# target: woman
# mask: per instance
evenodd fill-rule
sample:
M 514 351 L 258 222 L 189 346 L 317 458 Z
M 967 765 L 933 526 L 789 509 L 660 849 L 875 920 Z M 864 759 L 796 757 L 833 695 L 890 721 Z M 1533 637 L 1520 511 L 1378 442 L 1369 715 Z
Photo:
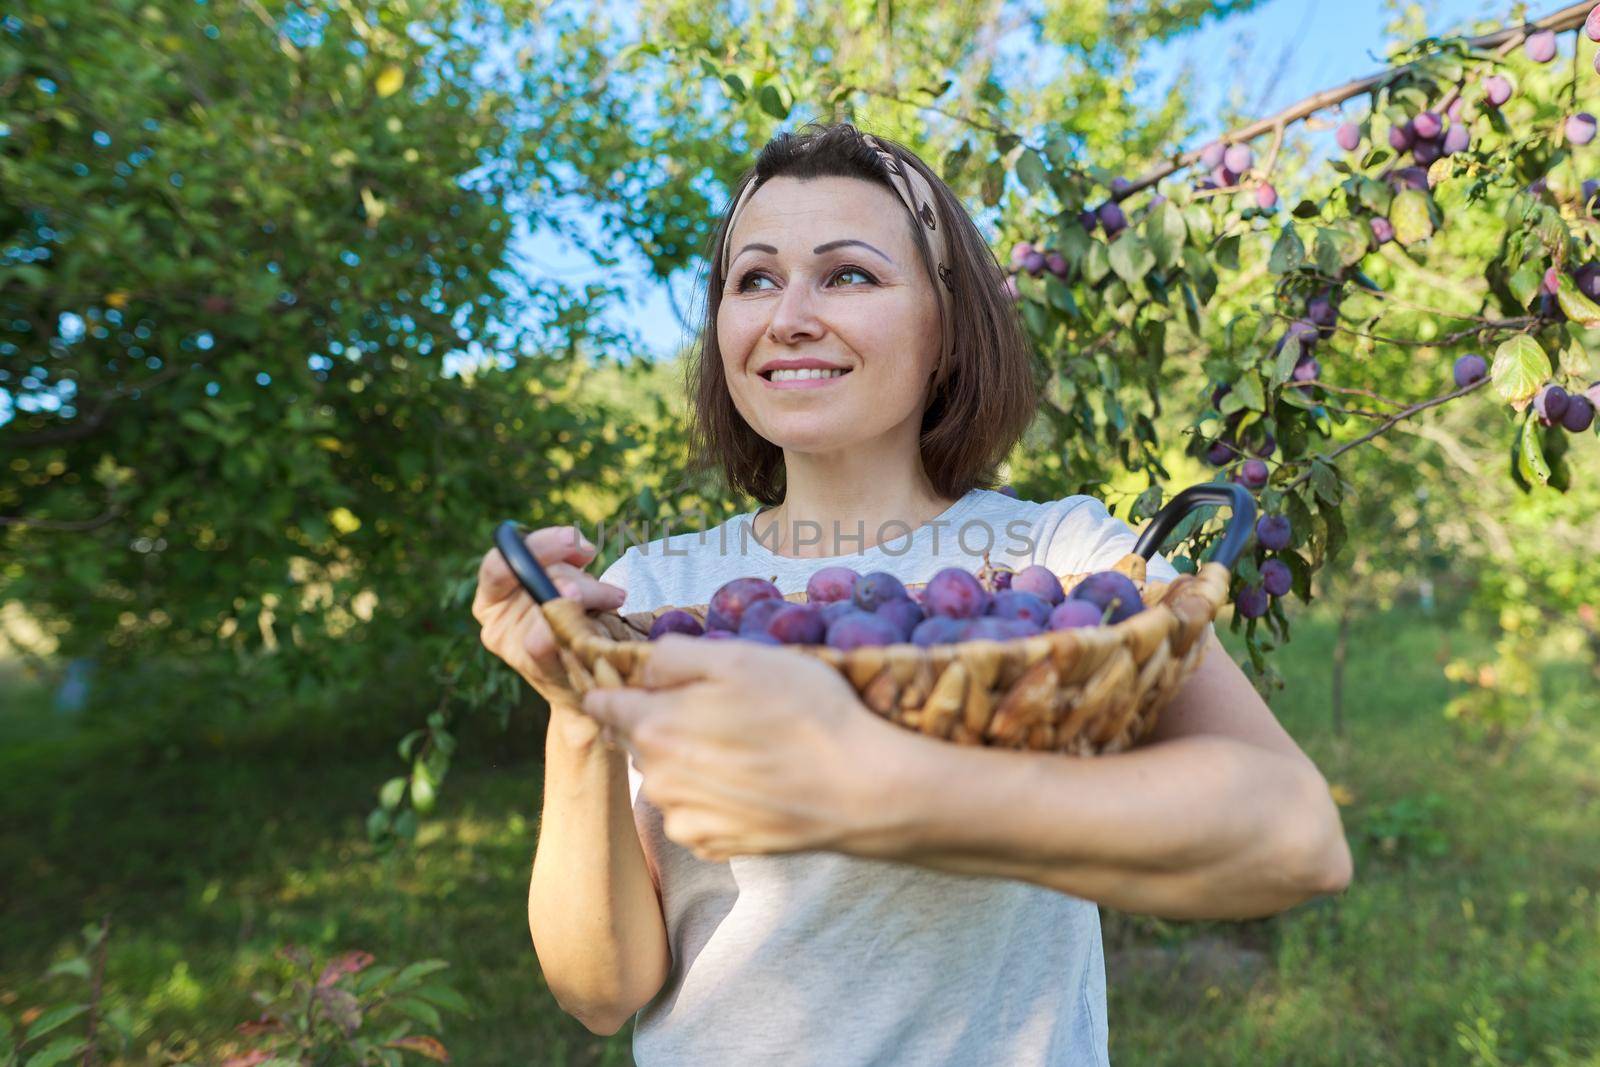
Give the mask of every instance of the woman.
M 494 551 L 485 556 L 475 610 L 486 643 L 551 700 L 544 811 L 528 906 L 536 953 L 557 1002 L 597 1033 L 613 1033 L 638 1013 L 633 1049 L 639 1064 L 1108 1064 L 1104 965 L 1097 905 L 1178 918 L 1264 916 L 1348 884 L 1351 860 L 1327 786 L 1209 630 L 1208 653 L 1138 750 L 1092 759 L 954 744 L 897 727 L 869 712 L 842 678 L 818 661 L 752 642 L 662 638 L 641 685 L 574 698 L 541 617 Z M 1135 533 L 1088 495 L 1035 504 L 987 488 L 1034 413 L 1033 363 L 997 262 L 953 193 L 911 153 L 841 123 L 777 137 L 763 151 L 713 238 L 704 339 L 691 378 L 698 455 L 765 506 L 713 528 L 632 546 L 597 581 L 582 570 L 596 552 L 572 527 L 544 528 L 527 540 L 563 592 L 600 611 L 707 602 L 721 583 L 744 574 L 771 578 L 787 594 L 829 563 L 923 582 L 941 567 L 1041 563 L 1059 575 L 1107 568 L 1131 550 Z M 1157 554 L 1148 575 L 1167 582 L 1177 573 Z

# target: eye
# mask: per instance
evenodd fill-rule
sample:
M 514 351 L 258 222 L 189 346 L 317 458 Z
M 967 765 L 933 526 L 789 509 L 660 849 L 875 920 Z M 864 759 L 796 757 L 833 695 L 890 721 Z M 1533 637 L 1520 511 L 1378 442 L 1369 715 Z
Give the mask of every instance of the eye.
M 868 284 L 875 284 L 875 278 L 863 269 L 850 264 L 841 267 L 830 276 L 831 281 L 848 274 L 856 274 L 865 279 Z M 763 272 L 759 270 L 752 270 L 741 276 L 735 292 L 745 292 L 753 280 L 759 277 L 771 279 Z

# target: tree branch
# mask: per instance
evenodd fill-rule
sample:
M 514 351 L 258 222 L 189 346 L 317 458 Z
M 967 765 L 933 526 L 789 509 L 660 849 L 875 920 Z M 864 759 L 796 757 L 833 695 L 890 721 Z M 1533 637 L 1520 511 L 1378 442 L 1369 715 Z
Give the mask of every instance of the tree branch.
M 1227 143 L 1244 143 L 1278 127 L 1301 121 L 1317 112 L 1378 88 L 1400 77 L 1423 61 L 1417 60 L 1380 73 L 1357 79 L 1312 95 L 1275 114 L 1221 135 L 1217 139 Z M 1581 26 L 1594 3 L 1586 1 L 1565 7 L 1530 23 L 1508 27 L 1476 37 L 1459 39 L 1464 48 L 1474 49 L 1502 46 L 1501 54 L 1522 41 L 1532 32 L 1546 30 L 1568 30 Z M 1199 160 L 1202 148 L 1175 155 L 1152 168 L 1121 192 L 1112 194 L 1112 199 L 1121 200 L 1153 185 L 1176 171 L 1186 168 Z
M 1483 387 L 1490 379 L 1484 378 L 1456 390 L 1413 404 L 1390 416 L 1381 424 L 1362 436 L 1340 446 L 1330 453 L 1316 457 L 1330 462 L 1344 453 L 1381 435 L 1400 422 L 1420 412 L 1452 400 Z M 1287 493 L 1310 479 L 1313 468 L 1308 465 L 1307 470 L 1282 488 Z

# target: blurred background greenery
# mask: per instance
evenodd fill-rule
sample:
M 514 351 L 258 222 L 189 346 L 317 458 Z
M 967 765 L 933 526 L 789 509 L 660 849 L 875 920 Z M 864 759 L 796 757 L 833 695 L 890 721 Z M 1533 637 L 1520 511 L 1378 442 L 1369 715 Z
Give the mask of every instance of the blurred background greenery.
M 284 946 L 306 945 L 315 965 L 360 949 L 385 966 L 447 961 L 407 1011 L 411 1035 L 438 1035 L 461 1063 L 627 1063 L 629 1030 L 600 1039 L 559 1011 L 542 983 L 523 917 L 540 804 L 541 701 L 483 654 L 467 605 L 492 522 L 632 524 L 745 510 L 720 484 L 685 478 L 681 351 L 653 354 L 613 313 L 637 296 L 604 278 L 575 288 L 519 256 L 533 229 L 564 234 L 599 269 L 638 264 L 663 284 L 692 277 L 727 190 L 771 134 L 812 116 L 848 118 L 936 160 L 1000 251 L 1032 231 L 1026 192 L 983 126 L 1064 131 L 1079 155 L 1116 171 L 1249 116 L 1239 96 L 1202 115 L 1188 74 L 1150 85 L 1144 55 L 1268 6 L 1230 0 L 1025 5 L 848 2 L 831 11 L 783 3 L 748 21 L 742 4 L 647 0 L 614 9 L 526 0 L 53 1 L 10 5 L 0 21 L 0 777 L 0 1010 L 32 1049 L 81 1038 L 88 1013 L 50 1014 L 94 998 L 107 1063 L 217 1062 L 253 1046 L 236 1028 L 294 975 Z M 1600 840 L 1596 490 L 1590 461 L 1567 491 L 1522 492 L 1506 477 L 1504 428 L 1454 404 L 1345 457 L 1347 543 L 1258 680 L 1287 727 L 1333 782 L 1356 855 L 1356 881 L 1344 895 L 1251 923 L 1177 923 L 1106 913 L 1113 1060 L 1127 1063 L 1600 1064 Z M 1025 498 L 1091 491 L 1126 509 L 1150 481 L 1104 447 L 1095 478 L 1041 425 L 1007 471 Z M 1167 396 L 1149 455 L 1175 488 L 1211 476 L 1182 441 L 1210 382 L 1192 358 L 1160 369 Z M 1425 349 L 1372 357 L 1385 389 L 1405 396 Z M 1438 28 L 1438 12 L 1395 7 L 1386 36 L 1406 41 Z M 1311 169 L 1318 146 L 1291 137 L 1282 167 Z M 1470 238 L 1440 272 L 1474 270 Z M 79 932 L 111 917 L 103 942 Z

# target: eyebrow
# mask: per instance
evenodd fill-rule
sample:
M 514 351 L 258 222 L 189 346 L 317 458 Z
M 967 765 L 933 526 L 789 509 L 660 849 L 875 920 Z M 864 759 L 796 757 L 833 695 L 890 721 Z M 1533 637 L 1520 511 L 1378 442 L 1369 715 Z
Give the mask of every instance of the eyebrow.
M 893 265 L 894 261 L 879 249 L 863 241 L 855 239 L 840 239 L 816 246 L 813 250 L 813 255 L 819 255 L 843 246 L 857 245 L 866 248 L 880 256 Z M 745 246 L 735 255 L 735 259 L 751 249 L 776 254 L 778 250 L 773 246 L 757 243 L 750 243 Z

